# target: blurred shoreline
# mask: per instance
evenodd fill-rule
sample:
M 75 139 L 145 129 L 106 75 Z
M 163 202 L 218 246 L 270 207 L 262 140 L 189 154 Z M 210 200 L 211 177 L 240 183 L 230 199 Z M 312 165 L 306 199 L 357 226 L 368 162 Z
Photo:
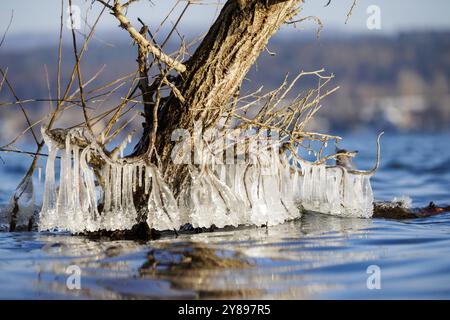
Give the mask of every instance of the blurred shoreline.
M 399 132 L 436 132 L 447 131 L 450 127 L 450 31 L 422 31 L 395 34 L 371 35 L 366 33 L 354 34 L 336 32 L 323 34 L 318 40 L 312 32 L 289 34 L 283 33 L 270 41 L 267 48 L 276 55 L 263 53 L 243 84 L 242 93 L 249 92 L 263 86 L 266 91 L 279 86 L 286 74 L 293 76 L 301 70 L 310 71 L 323 68 L 336 76 L 330 87 L 341 86 L 338 91 L 324 100 L 322 109 L 310 125 L 310 129 L 325 131 L 356 131 L 372 128 L 377 131 L 383 130 Z M 43 35 L 29 35 L 28 46 L 16 46 L 17 35 L 9 37 L 0 51 L 0 63 L 3 69 L 8 69 L 8 77 L 20 99 L 48 98 L 44 66 L 48 69 L 51 94 L 55 97 L 57 48 L 51 37 Z M 104 66 L 103 70 L 91 87 L 97 86 L 135 70 L 136 49 L 126 35 L 114 36 L 109 33 L 99 33 L 89 46 L 82 64 L 82 70 L 85 78 L 89 78 Z M 0 133 L 2 142 L 26 126 L 20 113 L 15 106 L 1 106 L 0 111 Z M 62 62 L 63 82 L 67 81 L 73 64 L 73 55 L 70 44 L 65 43 Z M 37 120 L 49 112 L 49 102 L 37 102 L 25 104 L 33 119 Z M 294 93 L 316 86 L 315 78 L 303 78 Z M 13 102 L 14 98 L 5 86 L 0 93 L 0 102 Z M 120 99 L 125 89 L 116 92 L 111 99 Z M 80 114 L 68 117 L 77 123 Z M 177 44 L 169 43 L 167 50 L 175 49 Z M 140 119 L 133 124 L 140 128 Z M 59 126 L 73 124 L 61 122 Z

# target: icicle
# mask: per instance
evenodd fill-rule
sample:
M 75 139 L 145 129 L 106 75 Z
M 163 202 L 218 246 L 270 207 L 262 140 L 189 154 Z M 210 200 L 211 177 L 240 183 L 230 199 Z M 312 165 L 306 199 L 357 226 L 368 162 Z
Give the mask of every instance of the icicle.
M 144 184 L 145 194 L 147 194 L 149 193 L 150 183 L 151 175 L 150 168 L 146 166 L 144 172 Z
M 149 210 L 147 222 L 149 226 L 158 230 L 170 230 L 177 229 L 186 222 L 182 220 L 182 214 L 178 208 L 177 203 L 172 193 L 169 188 L 165 183 L 159 173 L 157 168 L 148 166 L 146 170 L 150 173 L 147 175 L 151 176 L 152 186 L 148 204 L 148 210 Z
M 39 185 L 42 181 L 42 169 L 39 165 L 38 170 L 38 179 Z
M 370 176 L 352 174 L 348 173 L 346 169 L 341 167 L 335 167 L 327 168 L 324 164 L 318 165 L 310 164 L 306 162 L 302 162 L 303 180 L 300 196 L 298 202 L 305 210 L 313 211 L 335 215 L 358 217 L 371 217 L 373 212 L 373 195 L 370 183 Z
M 137 178 L 136 176 L 137 172 L 137 168 L 136 166 L 132 166 L 132 173 L 131 173 L 132 175 L 131 180 L 132 188 L 133 192 L 136 192 L 137 188 Z
M 84 223 L 83 214 L 80 209 L 80 152 L 79 147 L 75 146 L 72 148 L 73 164 L 73 168 L 72 168 L 70 185 L 68 189 L 69 193 L 68 206 L 67 211 L 69 227 L 70 230 L 75 230 L 82 227 L 83 223 Z
M 138 165 L 138 183 L 139 187 L 142 187 L 142 180 L 143 170 L 144 166 L 140 165 Z
M 46 230 L 56 228 L 58 223 L 56 213 L 56 207 L 57 199 L 55 177 L 55 160 L 57 156 L 58 150 L 56 144 L 45 134 L 45 130 L 42 128 L 42 135 L 46 144 L 48 150 L 48 154 L 46 166 L 45 177 L 45 182 L 44 184 L 45 188 L 43 196 L 43 203 L 40 214 L 39 225 L 39 230 Z

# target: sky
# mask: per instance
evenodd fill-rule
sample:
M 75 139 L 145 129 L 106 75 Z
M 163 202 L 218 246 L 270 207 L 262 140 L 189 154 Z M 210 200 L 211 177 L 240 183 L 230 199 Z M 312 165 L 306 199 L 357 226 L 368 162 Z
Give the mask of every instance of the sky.
M 318 16 L 325 25 L 325 31 L 336 30 L 345 32 L 390 33 L 413 30 L 421 30 L 450 29 L 450 20 L 448 16 L 450 9 L 450 0 L 359 0 L 348 23 L 345 24 L 346 15 L 352 4 L 352 0 L 333 0 L 329 6 L 325 8 L 324 6 L 328 0 L 306 0 L 300 17 L 312 15 Z M 60 0 L 2 0 L 2 8 L 0 12 L 0 33 L 4 32 L 13 11 L 13 21 L 8 35 L 44 33 L 57 33 L 60 16 Z M 181 26 L 186 29 L 205 30 L 210 25 L 220 8 L 218 2 L 222 4 L 226 1 L 210 0 L 202 0 L 203 5 L 194 5 L 189 8 Z M 138 16 L 155 28 L 177 0 L 141 0 L 130 9 L 130 18 Z M 99 27 L 99 31 L 106 31 L 113 30 L 118 25 L 112 16 L 106 15 Z M 373 6 L 379 9 L 380 22 L 377 28 L 368 29 L 367 21 L 373 13 Z M 84 16 L 92 0 L 73 0 L 73 4 L 79 5 Z M 88 13 L 88 21 L 93 20 L 101 5 L 96 2 Z M 176 7 L 175 12 L 180 12 L 187 2 L 180 0 L 180 4 Z M 313 29 L 313 25 L 309 23 L 300 28 Z M 174 20 L 177 16 L 173 15 L 169 20 Z M 367 9 L 372 10 L 368 14 Z

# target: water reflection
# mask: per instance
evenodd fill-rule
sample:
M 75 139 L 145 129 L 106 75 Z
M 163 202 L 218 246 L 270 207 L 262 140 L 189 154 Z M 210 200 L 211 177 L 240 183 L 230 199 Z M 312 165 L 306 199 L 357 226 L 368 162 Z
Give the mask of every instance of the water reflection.
M 175 239 L 168 238 L 143 244 L 130 241 L 96 241 L 65 235 L 39 234 L 16 234 L 12 237 L 5 234 L 0 234 L 0 263 L 0 297 L 11 298 L 25 297 L 30 298 L 100 298 L 105 299 L 128 298 L 312 298 L 321 293 L 346 287 L 346 281 L 326 278 L 344 265 L 363 263 L 378 258 L 384 251 L 375 246 L 356 251 L 348 243 L 370 238 L 374 222 L 368 219 L 351 219 L 312 214 L 306 214 L 299 220 L 269 228 L 243 228 L 239 230 L 187 235 Z M 66 285 L 66 270 L 69 265 L 78 265 L 82 270 L 82 290 L 69 290 Z M 364 277 L 365 268 L 361 267 L 359 273 Z
M 311 298 L 361 298 L 450 297 L 450 214 L 401 222 L 372 219 L 340 218 L 317 214 L 306 214 L 299 220 L 268 228 L 242 228 L 238 230 L 188 235 L 144 243 L 129 241 L 95 241 L 80 237 L 32 233 L 0 233 L 0 298 L 98 298 L 102 299 L 137 298 L 151 298 L 155 299 L 178 298 L 194 299 L 199 298 L 284 298 L 288 299 Z M 383 290 L 368 290 L 366 286 L 367 275 L 366 268 L 373 264 L 380 266 L 383 276 Z M 82 269 L 81 290 L 69 290 L 66 285 L 67 276 L 66 271 L 69 265 L 77 265 Z
M 96 241 L 65 235 L 29 233 L 0 233 L 0 298 L 102 298 L 106 299 L 127 298 L 193 298 L 204 297 L 289 298 L 450 298 L 450 214 L 399 222 L 374 219 L 354 219 L 308 214 L 299 220 L 268 228 L 248 228 L 167 238 L 143 244 L 130 241 Z M 449 204 L 450 172 L 450 160 L 449 135 L 434 136 L 386 135 L 382 147 L 382 162 L 380 170 L 372 180 L 376 200 L 391 200 L 394 196 L 411 195 L 415 206 L 424 207 L 432 200 L 441 205 Z M 344 139 L 346 145 L 361 152 L 356 161 L 359 168 L 367 168 L 373 165 L 374 147 L 366 142 L 374 136 L 353 135 Z M 0 167 L 0 176 L 5 177 L 0 199 L 5 204 L 22 176 L 9 174 L 4 167 Z M 367 290 L 367 267 L 373 264 L 380 266 L 382 274 L 382 290 Z M 66 268 L 73 264 L 79 265 L 82 270 L 81 290 L 68 290 Z M 203 252 L 209 264 L 194 262 Z M 151 268 L 151 260 L 163 259 L 155 268 Z M 223 260 L 232 259 L 237 264 L 227 265 Z M 0 231 L 2 218 L 0 209 Z

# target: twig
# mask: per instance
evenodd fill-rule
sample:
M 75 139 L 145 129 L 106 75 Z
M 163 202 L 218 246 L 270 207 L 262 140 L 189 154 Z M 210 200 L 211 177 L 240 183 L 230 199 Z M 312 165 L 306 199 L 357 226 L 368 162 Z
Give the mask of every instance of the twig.
M 57 96 L 58 102 L 61 98 L 61 73 L 62 53 L 62 43 L 63 31 L 63 27 L 64 21 L 63 23 L 64 11 L 64 0 L 61 0 L 61 4 L 60 25 L 59 36 L 58 47 L 58 51 L 57 72 Z
M 119 20 L 121 27 L 128 31 L 131 37 L 138 43 L 143 46 L 158 59 L 162 62 L 179 72 L 182 73 L 186 71 L 186 66 L 178 61 L 172 58 L 164 53 L 159 49 L 153 45 L 138 32 L 132 25 L 127 18 L 123 15 L 122 11 L 122 7 L 118 1 L 119 0 L 115 0 L 114 5 L 112 6 L 101 0 L 96 0 L 100 2 L 105 6 L 109 8 L 114 16 Z
M 347 14 L 346 21 L 345 19 L 345 23 L 346 25 L 351 16 L 353 12 L 354 7 L 355 7 L 358 0 L 353 0 L 353 2 L 349 11 Z
M 6 36 L 9 30 L 11 25 L 12 25 L 14 14 L 14 10 L 12 10 L 11 13 L 10 19 L 6 29 L 2 36 L 2 37 L 0 41 L 0 47 L 2 46 L 6 38 Z
M 47 66 L 48 65 L 44 64 L 44 70 L 46 81 L 48 93 L 48 97 L 50 109 L 50 111 L 53 110 L 53 100 L 51 94 L 50 83 L 48 71 Z
M 18 103 L 20 107 L 28 125 L 29 126 L 31 127 L 32 125 L 28 115 L 24 107 L 20 102 L 20 100 L 17 95 L 15 91 L 7 78 L 7 77 L 2 68 L 0 68 L 0 72 L 2 75 L 4 79 L 4 80 L 15 99 Z M 33 129 L 31 129 L 31 131 L 33 138 L 35 141 L 38 146 L 39 144 L 39 142 L 37 137 Z
M 34 156 L 41 156 L 48 157 L 48 154 L 37 152 L 26 151 L 3 148 L 0 148 L 0 152 L 12 153 L 16 153 L 29 155 Z M 59 156 L 56 158 L 60 158 Z
M 77 46 L 76 37 L 74 29 L 74 23 L 72 9 L 72 0 L 69 0 L 69 8 L 71 24 L 71 30 L 72 36 L 73 48 L 76 64 L 76 70 L 78 79 L 80 96 L 83 112 L 83 113 L 88 130 L 93 134 L 93 132 L 87 112 L 87 108 L 86 103 L 84 99 L 83 88 L 83 83 L 80 68 L 80 59 L 78 53 Z

